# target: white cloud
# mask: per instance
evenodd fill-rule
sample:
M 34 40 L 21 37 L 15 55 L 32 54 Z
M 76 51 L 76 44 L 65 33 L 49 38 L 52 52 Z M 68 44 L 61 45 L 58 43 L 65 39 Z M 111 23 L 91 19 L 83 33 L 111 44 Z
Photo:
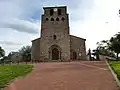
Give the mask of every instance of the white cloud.
M 86 38 L 87 49 L 90 48 L 94 49 L 96 46 L 96 42 L 100 41 L 104 39 L 109 39 L 110 37 L 118 32 L 120 28 L 120 19 L 117 14 L 118 14 L 118 10 L 120 9 L 120 1 L 118 0 L 71 0 L 71 2 L 70 2 L 67 0 L 50 0 L 52 1 L 44 0 L 0 0 L 0 41 L 3 41 L 17 43 L 21 43 L 21 45 L 5 45 L 4 43 L 0 43 L 5 49 L 7 52 L 12 50 L 16 50 L 23 46 L 24 45 L 31 44 L 31 42 L 30 41 L 38 37 L 39 37 L 40 29 L 40 16 L 43 11 L 42 8 L 44 6 L 67 5 L 68 7 L 68 12 L 70 15 L 70 29 L 71 34 L 73 34 L 83 38 Z
M 20 43 L 16 43 L 11 41 L 0 41 L 1 44 L 6 45 L 13 45 L 11 46 L 16 45 L 22 45 Z
M 88 17 L 86 18 L 88 19 L 83 22 L 80 21 L 80 20 L 76 22 L 72 22 L 71 27 L 72 25 L 72 33 L 73 33 L 78 36 L 81 36 L 87 39 L 86 43 L 87 45 L 87 49 L 90 48 L 94 49 L 95 47 L 96 49 L 96 42 L 98 42 L 102 40 L 109 39 L 115 34 L 120 31 L 119 28 L 120 30 L 120 18 L 118 16 L 118 11 L 120 8 L 120 1 L 118 0 L 94 0 L 94 5 L 92 9 L 89 13 L 86 13 L 87 16 L 84 18 Z M 74 30 L 76 31 L 73 31 Z
M 23 46 L 24 45 L 26 45 L 31 44 L 31 40 L 34 38 L 39 36 L 40 27 L 39 22 L 40 24 L 40 20 L 39 19 L 34 20 L 31 18 L 30 18 L 32 14 L 33 13 L 35 13 L 33 12 L 37 10 L 34 7 L 34 11 L 32 8 L 31 10 L 33 3 L 31 4 L 27 4 L 27 2 L 23 0 L 6 0 L 2 1 L 0 0 L 0 9 L 1 7 L 0 12 L 0 33 L 1 31 L 0 36 L 0 45 L 2 45 L 5 50 L 7 54 L 12 50 L 16 50 Z M 21 45 L 16 45 L 20 43 L 21 43 Z
M 21 20 L 13 18 L 14 19 L 10 19 L 5 21 L 5 20 L 2 22 L 0 22 L 0 27 L 3 28 L 10 28 L 17 31 L 22 32 L 24 32 L 34 34 L 38 33 L 39 29 L 39 24 L 38 26 L 35 22 L 31 22 L 26 20 Z

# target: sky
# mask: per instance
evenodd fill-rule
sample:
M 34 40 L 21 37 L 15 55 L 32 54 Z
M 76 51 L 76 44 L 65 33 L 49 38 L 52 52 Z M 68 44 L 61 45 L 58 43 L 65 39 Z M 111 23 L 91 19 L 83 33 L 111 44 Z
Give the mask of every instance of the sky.
M 52 6 L 67 6 L 69 15 L 70 23 L 70 33 L 71 35 L 75 35 L 79 37 L 87 39 L 86 40 L 86 50 L 90 49 L 88 48 L 95 49 L 96 47 L 96 43 L 102 40 L 107 40 L 111 37 L 118 32 L 120 32 L 120 16 L 118 10 L 119 12 L 120 6 L 120 0 L 0 0 L 0 46 L 6 51 L 6 55 L 7 54 L 12 51 L 16 51 L 20 49 L 22 46 L 31 45 L 31 40 L 33 40 L 36 38 L 40 37 L 40 34 L 41 14 L 43 14 L 43 7 Z

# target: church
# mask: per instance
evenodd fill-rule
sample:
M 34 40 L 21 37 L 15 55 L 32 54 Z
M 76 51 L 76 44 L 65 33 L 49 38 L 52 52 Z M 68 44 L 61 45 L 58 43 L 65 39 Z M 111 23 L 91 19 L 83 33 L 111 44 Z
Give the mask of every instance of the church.
M 38 38 L 34 40 L 32 40 L 32 47 L 31 58 L 34 62 L 34 60 L 43 61 L 54 61 L 54 60 L 58 61 L 62 61 L 79 60 L 86 60 L 86 47 L 85 43 L 86 39 L 71 35 L 70 35 L 69 18 L 69 14 L 67 12 L 67 6 L 58 6 L 56 7 L 43 7 L 44 12 L 42 16 L 41 14 L 41 36 Z

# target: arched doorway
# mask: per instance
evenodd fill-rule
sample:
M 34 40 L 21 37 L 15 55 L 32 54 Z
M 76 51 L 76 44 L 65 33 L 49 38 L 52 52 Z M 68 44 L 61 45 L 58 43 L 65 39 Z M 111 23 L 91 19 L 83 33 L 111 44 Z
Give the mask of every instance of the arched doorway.
M 59 50 L 57 48 L 53 48 L 52 51 L 52 60 L 58 60 L 60 58 L 59 55 Z
M 49 49 L 49 59 L 52 60 L 60 60 L 61 59 L 62 49 L 57 45 L 52 45 Z
M 77 53 L 75 52 L 73 52 L 73 59 L 76 60 L 77 58 Z

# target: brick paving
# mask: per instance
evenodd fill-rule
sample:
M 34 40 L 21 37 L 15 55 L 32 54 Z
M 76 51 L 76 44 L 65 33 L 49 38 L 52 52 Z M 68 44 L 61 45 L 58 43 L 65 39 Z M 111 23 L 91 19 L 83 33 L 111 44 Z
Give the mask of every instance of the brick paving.
M 89 61 L 83 61 L 77 62 L 78 61 L 74 62 L 51 62 L 41 63 L 35 64 L 35 68 L 34 71 L 25 77 L 22 78 L 14 81 L 14 82 L 4 89 L 5 90 L 119 90 L 117 86 L 116 82 L 106 64 L 104 61 L 95 61 L 97 62 Z

